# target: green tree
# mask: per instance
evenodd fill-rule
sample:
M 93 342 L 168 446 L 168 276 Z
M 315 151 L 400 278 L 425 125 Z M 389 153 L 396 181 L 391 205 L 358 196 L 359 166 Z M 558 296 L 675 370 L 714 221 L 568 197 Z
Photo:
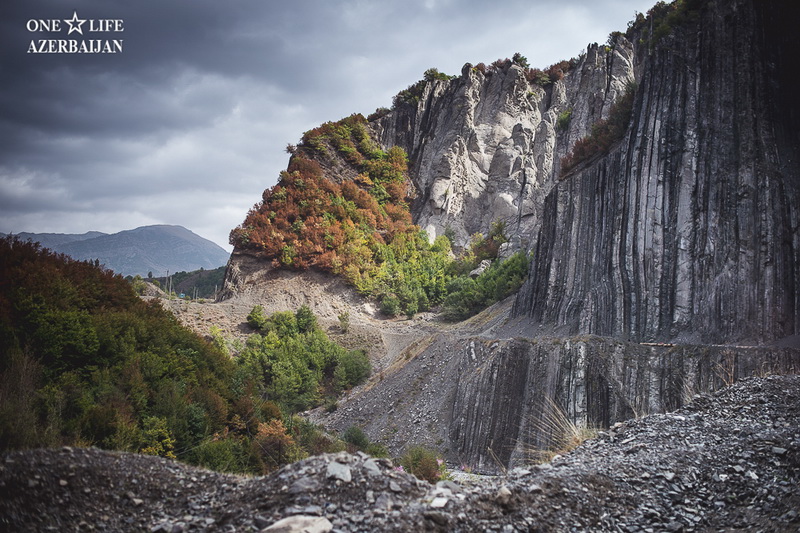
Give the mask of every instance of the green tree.
M 305 333 L 317 329 L 317 319 L 311 310 L 307 305 L 302 305 L 297 311 L 295 315 L 296 319 L 297 327 L 300 333 Z
M 174 451 L 175 440 L 171 435 L 167 427 L 167 423 L 164 418 L 156 417 L 149 417 L 144 420 L 144 430 L 142 436 L 143 440 L 140 452 L 149 455 L 155 455 L 172 459 L 176 458 Z
M 454 76 L 450 76 L 441 72 L 436 68 L 429 68 L 424 72 L 423 79 L 428 82 L 439 80 L 449 80 L 454 78 Z
M 523 56 L 518 52 L 516 52 L 513 56 L 512 58 L 512 62 L 517 65 L 523 68 L 529 68 L 529 64 L 527 58 Z
M 267 318 L 261 305 L 256 305 L 246 317 L 248 324 L 253 328 L 260 331 L 264 330 L 266 326 Z
M 344 311 L 338 315 L 339 324 L 341 329 L 343 333 L 348 333 L 350 326 L 350 315 L 349 311 Z
M 396 316 L 400 311 L 400 300 L 396 295 L 392 294 L 387 294 L 382 298 L 381 303 L 381 312 L 388 316 Z

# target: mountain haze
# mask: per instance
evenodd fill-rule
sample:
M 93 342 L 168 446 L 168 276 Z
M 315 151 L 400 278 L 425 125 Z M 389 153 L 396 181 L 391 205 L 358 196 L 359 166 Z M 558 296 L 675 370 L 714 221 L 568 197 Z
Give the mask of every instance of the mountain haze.
M 74 242 L 104 236 L 109 234 L 97 231 L 91 231 L 81 234 L 42 233 L 22 232 L 14 235 L 23 240 L 29 240 L 33 242 L 39 242 L 42 247 L 48 248 L 54 250 L 58 247 Z
M 197 235 L 184 227 L 175 225 L 151 225 L 123 231 L 113 234 L 106 234 L 99 232 L 90 232 L 80 235 L 22 233 L 18 235 L 22 239 L 40 242 L 42 246 L 79 260 L 99 260 L 100 264 L 124 276 L 131 275 L 147 276 L 150 271 L 155 276 L 162 276 L 180 271 L 191 271 L 201 269 L 213 269 L 226 264 L 229 254 L 218 245 Z

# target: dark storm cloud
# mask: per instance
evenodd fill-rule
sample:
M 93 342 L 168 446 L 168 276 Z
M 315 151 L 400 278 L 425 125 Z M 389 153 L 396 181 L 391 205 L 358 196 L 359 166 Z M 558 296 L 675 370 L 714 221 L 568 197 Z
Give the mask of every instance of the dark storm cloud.
M 215 73 L 224 76 L 247 74 L 244 66 L 250 58 L 240 56 L 231 44 L 235 21 L 218 7 L 219 3 L 204 2 L 152 4 L 148 9 L 142 9 L 139 2 L 78 2 L 76 9 L 66 9 L 56 1 L 43 5 L 22 4 L 10 13 L 3 13 L 3 49 L 7 51 L 0 60 L 0 70 L 8 82 L 2 94 L 3 118 L 11 122 L 36 128 L 46 127 L 55 134 L 62 131 L 80 134 L 90 130 L 105 134 L 111 129 L 122 135 L 136 135 L 145 129 L 192 127 L 211 119 L 228 102 L 218 94 L 206 95 L 192 91 L 185 100 L 181 92 L 185 86 L 193 83 L 192 72 Z M 125 41 L 124 53 L 117 55 L 90 55 L 28 54 L 26 45 L 33 38 L 47 38 L 50 34 L 32 33 L 25 31 L 26 20 L 69 17 L 74 10 L 83 18 L 95 17 L 122 18 L 125 31 L 117 35 Z
M 6 0 L 0 8 L 0 231 L 115 231 L 153 223 L 181 224 L 220 243 L 287 164 L 284 146 L 298 141 L 302 132 L 325 121 L 391 104 L 392 95 L 419 79 L 428 66 L 456 75 L 465 62 L 488 62 L 520 51 L 537 67 L 577 55 L 587 43 L 601 40 L 651 3 L 644 0 L 611 1 L 553 0 L 499 2 L 452 0 L 383 1 L 157 0 Z M 65 23 L 75 12 L 80 19 L 123 19 L 124 32 L 101 37 L 125 39 L 121 54 L 27 54 L 31 39 L 68 38 Z M 64 29 L 58 34 L 31 33 L 27 21 L 59 19 Z

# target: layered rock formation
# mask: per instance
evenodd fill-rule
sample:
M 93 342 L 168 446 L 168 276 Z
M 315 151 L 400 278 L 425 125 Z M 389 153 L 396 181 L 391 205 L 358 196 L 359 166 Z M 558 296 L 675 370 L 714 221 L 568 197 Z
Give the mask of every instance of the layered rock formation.
M 527 80 L 525 69 L 509 61 L 488 69 L 465 65 L 458 79 L 428 81 L 417 104 L 402 104 L 369 125 L 385 149 L 398 144 L 410 155 L 410 174 L 418 194 L 413 217 L 432 238 L 449 230 L 461 247 L 474 232 L 486 232 L 494 221 L 504 221 L 515 247 L 533 251 L 530 276 L 515 305 L 513 316 L 526 316 L 548 333 L 609 335 L 635 341 L 764 342 L 800 334 L 800 104 L 785 90 L 798 61 L 788 52 L 794 30 L 787 23 L 797 9 L 784 3 L 696 1 L 690 15 L 670 27 L 669 17 L 643 22 L 609 46 L 591 45 L 562 79 L 542 87 Z M 625 136 L 609 153 L 598 155 L 561 177 L 561 158 L 604 117 L 631 83 L 638 82 L 632 117 Z M 225 289 L 228 296 L 248 280 L 229 278 Z M 323 166 L 331 174 L 347 173 L 347 165 Z M 656 41 L 648 36 L 658 24 L 667 28 Z M 235 260 L 228 271 L 238 272 Z
M 518 298 L 514 313 L 532 317 L 536 323 L 552 324 L 569 333 L 590 333 L 642 340 L 690 339 L 703 342 L 760 341 L 779 339 L 800 332 L 800 231 L 799 107 L 796 100 L 786 98 L 783 80 L 795 61 L 785 52 L 790 30 L 784 22 L 790 11 L 780 3 L 720 2 L 707 2 L 694 23 L 677 27 L 651 51 L 637 51 L 636 74 L 641 79 L 631 123 L 624 141 L 611 153 L 558 182 L 546 198 L 529 281 Z
M 418 106 L 402 106 L 374 125 L 384 145 L 400 144 L 411 156 L 414 180 L 421 195 L 416 207 L 417 222 L 433 236 L 451 228 L 462 245 L 471 233 L 487 230 L 492 221 L 501 220 L 535 253 L 530 279 L 514 311 L 568 334 L 585 333 L 619 336 L 635 340 L 760 341 L 780 338 L 800 332 L 800 264 L 799 105 L 787 93 L 787 72 L 795 71 L 797 60 L 786 52 L 792 30 L 787 24 L 796 8 L 739 0 L 732 2 L 699 2 L 697 12 L 669 30 L 657 43 L 647 39 L 657 20 L 634 31 L 634 44 L 619 36 L 614 47 L 591 46 L 565 78 L 545 88 L 526 82 L 522 68 L 509 64 L 488 76 L 467 64 L 458 80 L 429 82 Z M 631 124 L 623 141 L 606 156 L 597 157 L 559 181 L 560 160 L 597 120 L 606 117 L 613 103 L 634 79 L 639 82 Z M 571 110 L 568 127 L 557 117 Z
M 452 414 L 449 418 L 449 441 L 454 447 L 450 454 L 481 469 L 494 469 L 501 466 L 526 464 L 536 459 L 537 450 L 547 449 L 563 437 L 562 432 L 571 430 L 565 423 L 583 427 L 607 428 L 618 422 L 648 414 L 668 412 L 679 408 L 699 393 L 706 393 L 748 376 L 800 371 L 800 354 L 795 350 L 766 349 L 716 346 L 645 346 L 595 337 L 583 337 L 568 339 L 515 339 L 499 342 L 473 338 L 464 343 L 453 394 Z
M 404 104 L 369 125 L 385 149 L 398 144 L 410 155 L 410 172 L 419 196 L 414 206 L 415 221 L 433 237 L 450 230 L 460 246 L 499 219 L 513 233 L 515 246 L 533 252 L 529 278 L 512 307 L 493 310 L 496 321 L 492 328 L 453 329 L 400 353 L 380 375 L 386 379 L 357 394 L 321 421 L 339 430 L 356 424 L 397 452 L 410 443 L 422 442 L 447 451 L 449 460 L 488 469 L 524 461 L 526 450 L 548 443 L 543 417 L 556 404 L 573 423 L 605 426 L 631 416 L 677 408 L 694 392 L 713 389 L 728 381 L 769 371 L 798 371 L 800 351 L 769 348 L 771 342 L 800 335 L 800 104 L 787 90 L 799 66 L 791 48 L 796 6 L 751 0 L 692 2 L 693 12 L 672 25 L 669 17 L 638 23 L 627 39 L 619 36 L 613 47 L 591 45 L 565 78 L 543 87 L 527 81 L 524 69 L 509 62 L 489 71 L 466 64 L 458 79 L 427 82 L 418 104 Z M 598 120 L 608 117 L 613 105 L 633 81 L 638 82 L 631 119 L 621 141 L 562 175 L 561 160 Z M 644 341 L 681 342 L 671 348 L 641 346 Z M 235 282 L 243 287 L 258 274 L 243 274 Z

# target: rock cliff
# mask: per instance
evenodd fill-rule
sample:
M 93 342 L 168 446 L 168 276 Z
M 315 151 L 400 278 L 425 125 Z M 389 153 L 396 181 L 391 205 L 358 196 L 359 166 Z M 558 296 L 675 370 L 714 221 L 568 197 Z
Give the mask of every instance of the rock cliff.
M 414 220 L 432 237 L 448 231 L 462 247 L 474 232 L 486 232 L 494 221 L 505 221 L 515 247 L 532 251 L 529 278 L 513 303 L 491 309 L 492 325 L 448 327 L 393 352 L 376 380 L 344 402 L 335 413 L 314 416 L 336 430 L 356 424 L 397 452 L 409 443 L 422 442 L 447 451 L 449 460 L 488 469 L 523 462 L 528 449 L 546 445 L 551 431 L 542 428 L 550 405 L 557 405 L 573 423 L 607 426 L 628 417 L 677 408 L 694 394 L 749 375 L 795 371 L 800 367 L 800 352 L 769 347 L 775 341 L 800 335 L 800 106 L 787 89 L 800 66 L 792 48 L 797 7 L 782 2 L 708 0 L 684 2 L 684 17 L 640 19 L 610 46 L 591 45 L 562 78 L 542 86 L 528 80 L 526 69 L 509 61 L 488 69 L 466 64 L 459 78 L 426 82 L 418 101 L 403 103 L 369 125 L 382 147 L 400 146 L 409 154 L 410 174 L 418 194 L 413 208 Z M 630 121 L 620 141 L 562 173 L 562 160 L 599 120 L 609 118 L 614 105 L 633 83 L 636 87 Z M 253 264 L 237 270 L 235 251 L 229 271 L 233 286 L 245 287 L 259 275 Z M 680 343 L 669 347 L 643 346 L 648 341 Z
M 357 395 L 349 406 L 328 420 L 335 425 L 359 424 L 397 450 L 407 443 L 422 440 L 449 451 L 449 460 L 488 469 L 524 462 L 527 451 L 546 445 L 551 433 L 543 419 L 556 404 L 573 423 L 606 427 L 627 417 L 676 409 L 696 391 L 711 390 L 725 382 L 769 371 L 798 371 L 798 351 L 724 346 L 736 343 L 766 344 L 799 333 L 800 216 L 800 111 L 785 90 L 796 60 L 788 52 L 790 7 L 739 0 L 732 2 L 701 1 L 695 14 L 668 29 L 657 43 L 646 35 L 658 21 L 642 21 L 612 48 L 591 46 L 569 75 L 544 89 L 527 83 L 520 68 L 511 64 L 487 77 L 467 64 L 458 80 L 429 82 L 417 106 L 400 107 L 374 125 L 383 143 L 402 145 L 411 156 L 412 173 L 421 196 L 415 208 L 419 223 L 434 234 L 451 227 L 461 239 L 501 218 L 531 247 L 533 258 L 529 279 L 513 304 L 512 319 L 504 326 L 452 336 L 439 336 L 396 372 L 394 383 Z M 560 158 L 603 117 L 633 79 L 638 82 L 631 119 L 623 139 L 606 154 L 597 155 L 560 177 Z M 573 114 L 567 128 L 558 129 L 558 116 L 570 108 Z M 685 343 L 670 347 L 642 346 L 641 341 L 673 341 Z M 391 421 L 398 419 L 411 421 L 404 428 Z
M 706 2 L 694 22 L 677 27 L 651 50 L 637 50 L 634 69 L 640 81 L 632 119 L 624 140 L 608 154 L 557 182 L 545 199 L 529 280 L 517 299 L 514 314 L 530 316 L 537 323 L 559 326 L 566 333 L 589 333 L 641 340 L 689 339 L 702 342 L 765 341 L 797 334 L 800 329 L 800 226 L 799 105 L 786 94 L 787 72 L 796 71 L 796 60 L 788 51 L 790 10 L 787 3 Z
M 429 82 L 417 106 L 403 105 L 374 125 L 382 144 L 402 146 L 412 157 L 412 174 L 420 196 L 415 207 L 416 221 L 433 236 L 452 229 L 460 245 L 496 220 L 504 220 L 523 247 L 528 244 L 534 255 L 530 278 L 513 311 L 567 334 L 586 333 L 619 336 L 635 340 L 764 341 L 790 336 L 800 331 L 800 233 L 799 106 L 788 93 L 789 73 L 797 71 L 797 58 L 788 52 L 793 29 L 786 23 L 798 9 L 785 3 L 730 2 L 694 2 L 692 15 L 671 26 L 663 20 L 650 20 L 633 29 L 631 42 L 619 35 L 612 47 L 591 45 L 564 78 L 542 88 L 526 80 L 521 67 L 508 63 L 486 75 L 467 63 L 458 80 Z M 606 155 L 590 160 L 559 180 L 561 158 L 607 114 L 629 83 L 638 82 L 632 118 L 624 139 Z M 656 43 L 654 24 L 665 28 Z
M 487 71 L 466 63 L 459 79 L 428 82 L 417 105 L 402 105 L 373 124 L 377 136 L 384 146 L 400 145 L 410 155 L 411 174 L 419 194 L 415 207 L 415 221 L 433 238 L 449 229 L 453 231 L 457 245 L 465 245 L 473 233 L 486 232 L 492 222 L 503 221 L 521 241 L 530 241 L 540 224 L 544 199 L 554 184 L 560 158 L 565 156 L 571 144 L 588 133 L 593 123 L 607 117 L 613 103 L 634 79 L 634 47 L 622 36 L 613 48 L 591 45 L 582 57 L 573 59 L 568 76 L 544 86 L 526 80 L 525 69 L 509 61 Z

